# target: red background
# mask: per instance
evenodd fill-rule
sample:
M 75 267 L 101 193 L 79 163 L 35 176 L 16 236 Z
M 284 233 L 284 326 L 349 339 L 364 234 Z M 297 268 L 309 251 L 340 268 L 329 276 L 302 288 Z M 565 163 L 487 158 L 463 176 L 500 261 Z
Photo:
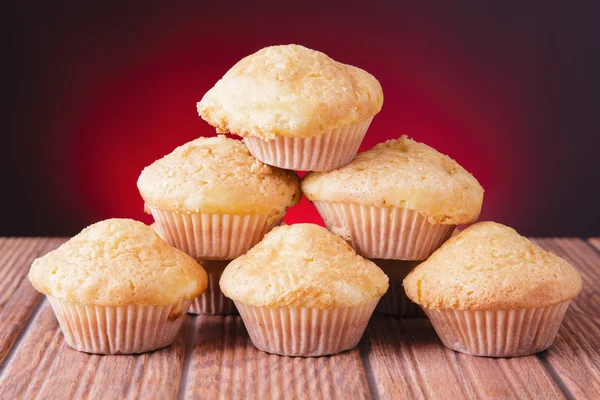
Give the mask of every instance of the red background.
M 17 4 L 9 16 L 11 51 L 5 76 L 9 78 L 8 125 L 5 129 L 2 172 L 6 191 L 1 197 L 1 235 L 72 235 L 88 224 L 108 217 L 130 217 L 149 222 L 135 184 L 142 167 L 196 137 L 215 133 L 196 113 L 195 103 L 237 60 L 267 45 L 297 43 L 326 52 L 331 58 L 366 69 L 381 81 L 385 99 L 382 112 L 375 118 L 360 150 L 368 149 L 376 143 L 405 134 L 447 153 L 476 176 L 486 190 L 482 218 L 506 223 L 529 235 L 599 235 L 598 103 L 598 53 L 597 3 L 544 2 L 537 6 L 520 3 L 484 4 L 455 3 L 434 7 L 382 2 L 335 2 L 251 5 L 198 2 L 194 5 L 169 8 L 156 5 L 85 7 L 76 3 L 62 8 L 44 3 Z M 312 206 L 306 200 L 290 211 L 285 221 L 320 221 Z

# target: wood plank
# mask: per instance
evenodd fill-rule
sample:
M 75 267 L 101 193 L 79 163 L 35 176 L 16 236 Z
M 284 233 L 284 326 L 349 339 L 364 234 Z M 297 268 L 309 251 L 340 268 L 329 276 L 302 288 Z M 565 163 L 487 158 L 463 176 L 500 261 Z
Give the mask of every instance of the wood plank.
M 329 399 L 344 398 L 370 398 L 369 389 L 358 348 L 335 356 L 315 358 L 283 357 L 262 352 L 253 347 L 240 317 L 197 316 L 192 318 L 188 327 L 186 349 L 188 361 L 180 389 L 185 398 L 231 398 L 246 397 L 263 399 L 268 398 L 325 398 Z
M 183 363 L 183 337 L 180 335 L 173 345 L 167 348 L 135 356 L 106 356 L 85 354 L 69 348 L 65 342 L 49 303 L 45 300 L 34 321 L 22 339 L 0 376 L 0 386 L 3 398 L 17 399 L 40 398 L 77 398 L 100 399 L 142 398 L 157 399 L 177 399 Z
M 600 254 L 582 240 L 576 239 L 551 238 L 533 240 L 540 246 L 568 260 L 580 271 L 583 282 L 583 290 L 570 306 L 553 346 L 538 356 L 554 376 L 556 380 L 576 398 L 600 398 L 600 291 L 598 287 L 600 280 Z
M 0 283 L 0 333 L 0 371 L 7 355 L 34 312 L 39 305 L 42 297 L 31 285 L 27 278 L 30 265 L 35 258 L 46 253 L 61 244 L 65 239 L 59 238 L 0 238 L 0 274 L 1 278 Z
M 592 238 L 588 239 L 588 241 L 596 250 L 600 251 L 600 237 L 595 237 L 597 238 Z
M 359 348 L 333 357 L 311 358 L 287 358 L 263 353 L 252 346 L 240 317 L 189 317 L 175 344 L 169 348 L 138 356 L 99 356 L 80 353 L 67 347 L 51 309 L 25 278 L 32 259 L 61 244 L 64 239 L 46 239 L 0 238 L 0 321 L 0 398 L 7 398 L 174 398 L 260 397 L 335 398 L 466 398 L 489 397 L 496 398 L 523 397 L 548 399 L 569 397 L 578 398 L 600 398 L 600 291 L 597 286 L 600 281 L 600 239 L 590 239 L 587 243 L 577 239 L 534 239 L 537 243 L 570 261 L 581 273 L 584 283 L 582 292 L 570 307 L 553 348 L 534 356 L 510 359 L 477 358 L 457 353 L 443 347 L 426 318 L 403 319 L 376 314 L 371 321 Z
M 507 359 L 498 359 L 474 357 L 458 353 L 443 347 L 427 318 L 400 318 L 375 314 L 367 329 L 369 336 L 363 351 L 372 385 L 376 390 L 379 398 L 431 398 L 435 399 L 500 398 L 519 398 L 523 397 L 553 399 L 564 398 L 559 386 L 555 384 L 551 376 L 535 356 Z
M 461 399 L 473 394 L 468 392 L 461 384 L 462 379 L 454 368 L 453 361 L 443 357 L 444 352 L 430 323 L 426 318 L 414 318 L 404 323 L 403 319 L 375 313 L 367 327 L 367 335 L 361 343 L 361 351 L 368 373 L 370 383 L 379 398 L 425 398 L 434 396 L 435 388 L 431 390 L 428 386 L 428 382 L 434 382 L 446 388 L 446 394 L 448 398 Z M 415 350 L 422 352 L 421 354 L 436 358 L 437 367 L 429 370 L 427 363 L 423 364 L 417 361 L 413 354 Z M 406 330 L 406 324 L 410 326 L 411 331 Z

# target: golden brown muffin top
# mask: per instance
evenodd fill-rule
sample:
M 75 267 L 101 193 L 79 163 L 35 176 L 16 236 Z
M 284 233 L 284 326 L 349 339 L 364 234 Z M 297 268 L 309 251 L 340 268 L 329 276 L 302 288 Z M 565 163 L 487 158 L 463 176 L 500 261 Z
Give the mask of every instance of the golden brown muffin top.
M 297 204 L 301 197 L 298 176 L 293 172 L 273 167 L 260 162 L 251 155 L 243 142 L 220 135 L 208 138 L 202 137 L 181 146 L 144 169 L 137 182 L 138 188 L 146 204 L 155 209 L 187 213 L 262 214 L 282 214 L 286 208 Z
M 167 305 L 174 304 L 183 299 L 191 299 L 203 293 L 207 287 L 207 274 L 194 259 L 164 242 L 150 227 L 140 222 L 128 219 L 109 219 L 90 226 L 55 250 L 34 261 L 29 272 L 29 279 L 34 287 L 41 293 L 69 302 L 85 305 L 102 305 L 106 306 L 127 305 Z
M 235 301 L 258 307 L 306 307 L 324 309 L 358 306 L 382 296 L 388 290 L 388 278 L 375 264 L 361 257 L 345 242 L 322 227 L 312 224 L 296 224 L 277 227 L 267 234 L 263 240 L 248 252 L 230 263 L 226 268 L 220 280 L 220 285 L 224 294 Z
M 229 132 L 242 136 L 253 136 L 268 139 L 282 136 L 301 137 L 318 136 L 335 129 L 366 121 L 378 113 L 383 105 L 383 93 L 379 82 L 370 74 L 359 68 L 337 62 L 321 52 L 293 44 L 265 48 L 239 61 L 208 91 L 197 105 L 198 114 L 221 133 Z
M 489 310 L 534 308 L 552 305 L 572 299 L 581 291 L 582 283 L 579 273 L 567 261 L 537 246 L 511 228 L 495 222 L 481 222 L 471 226 L 448 240 L 427 260 L 416 267 L 404 280 L 404 287 L 407 295 L 411 300 L 427 309 L 434 310 L 452 309 L 459 310 Z
M 470 223 L 476 220 L 481 210 L 484 190 L 475 178 L 455 161 L 449 157 L 424 144 L 410 139 L 404 135 L 396 140 L 391 140 L 378 144 L 369 150 L 358 154 L 352 162 L 345 166 L 335 170 L 326 172 L 311 172 L 302 179 L 301 186 L 303 192 L 310 201 L 348 202 L 381 207 L 399 207 L 416 211 L 427 217 L 430 223 L 457 225 Z

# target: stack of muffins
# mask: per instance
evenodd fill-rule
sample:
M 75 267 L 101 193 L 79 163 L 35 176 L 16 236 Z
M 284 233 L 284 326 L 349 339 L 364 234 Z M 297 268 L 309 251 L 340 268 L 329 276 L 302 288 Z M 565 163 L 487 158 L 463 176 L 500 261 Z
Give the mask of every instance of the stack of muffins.
M 179 147 L 169 154 L 144 169 L 138 180 L 138 188 L 145 202 L 145 207 L 155 218 L 154 228 L 168 243 L 196 259 L 208 272 L 209 283 L 207 292 L 195 300 L 189 311 L 196 314 L 231 314 L 236 312 L 232 302 L 220 294 L 219 279 L 228 262 L 245 253 L 263 238 L 265 234 L 281 223 L 287 208 L 296 204 L 300 198 L 299 181 L 297 175 L 292 172 L 272 167 L 255 159 L 242 142 L 222 136 L 207 138 L 200 138 Z
M 371 259 L 380 266 L 390 278 L 390 289 L 379 306 L 380 311 L 401 316 L 420 316 L 420 309 L 407 299 L 402 288 L 402 280 L 417 263 L 428 258 L 452 233 L 457 225 L 467 224 L 476 220 L 480 212 L 483 199 L 483 190 L 475 178 L 453 160 L 428 146 L 403 136 L 397 140 L 388 141 L 360 154 L 348 165 L 330 172 L 310 173 L 302 180 L 302 191 L 314 204 L 330 230 L 344 238 L 363 256 Z
M 424 310 L 445 345 L 458 351 L 485 356 L 518 356 L 550 347 L 567 308 L 582 286 L 577 270 L 560 258 L 537 247 L 510 228 L 492 222 L 478 223 L 453 236 L 456 226 L 476 222 L 483 203 L 483 190 L 475 178 L 451 158 L 404 136 L 356 154 L 374 116 L 382 109 L 383 95 L 379 82 L 366 71 L 334 61 L 325 54 L 296 45 L 268 47 L 237 62 L 197 105 L 198 113 L 219 132 L 243 136 L 243 141 L 220 136 L 195 139 L 145 168 L 138 179 L 139 191 L 155 221 L 152 228 L 133 220 L 107 220 L 91 226 L 56 250 L 33 262 L 29 277 L 35 288 L 48 296 L 69 345 L 81 351 L 111 354 L 144 352 L 171 344 L 187 311 L 197 314 L 228 314 L 239 311 L 254 345 L 263 351 L 290 356 L 316 356 L 339 353 L 357 345 L 378 302 L 380 311 L 401 316 L 417 316 Z M 328 229 L 312 224 L 280 225 L 288 208 L 297 204 L 303 194 L 316 206 Z M 301 181 L 292 170 L 311 171 Z

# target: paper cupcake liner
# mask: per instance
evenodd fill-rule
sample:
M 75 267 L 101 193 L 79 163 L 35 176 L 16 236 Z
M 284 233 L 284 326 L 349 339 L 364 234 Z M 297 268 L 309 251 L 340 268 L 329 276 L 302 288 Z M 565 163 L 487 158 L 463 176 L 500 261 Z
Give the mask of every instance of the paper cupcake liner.
M 194 314 L 225 315 L 233 314 L 237 314 L 237 310 L 232 300 L 224 296 L 219 285 L 219 281 L 223 271 L 230 261 L 205 260 L 197 259 L 196 261 L 204 268 L 207 273 L 208 279 L 208 289 L 201 295 L 193 300 L 187 313 Z M 155 222 L 151 226 L 164 240 L 164 236 Z
M 525 309 L 486 311 L 471 311 L 449 310 L 437 311 L 425 310 L 438 335 L 445 346 L 459 352 L 477 356 L 498 357 L 512 357 L 528 355 L 548 349 L 552 344 L 571 300 L 545 307 Z
M 378 265 L 389 278 L 389 290 L 383 295 L 376 308 L 381 313 L 405 317 L 426 317 L 420 306 L 414 303 L 406 296 L 402 283 L 403 280 L 410 271 L 419 264 L 419 262 L 411 261 L 385 260 L 372 259 L 371 261 Z
M 201 295 L 194 299 L 188 311 L 191 314 L 203 314 L 218 315 L 237 314 L 237 310 L 232 300 L 224 296 L 219 285 L 219 281 L 224 269 L 228 265 L 229 261 L 205 261 L 200 262 L 206 271 L 208 276 L 208 289 Z
M 425 260 L 447 240 L 456 226 L 454 225 L 430 224 L 426 217 L 415 211 L 396 207 L 384 208 L 358 204 L 323 201 L 315 201 L 314 204 L 329 230 L 342 237 L 361 255 L 367 258 L 402 260 Z
M 170 211 L 164 211 L 150 207 L 153 216 L 164 238 L 170 245 L 183 251 L 195 258 L 221 260 L 232 260 L 243 254 L 260 241 L 265 234 L 280 223 L 283 217 L 273 219 L 270 215 L 251 214 L 247 215 L 215 214 L 199 213 L 183 214 Z
M 100 354 L 126 354 L 141 353 L 169 346 L 173 342 L 181 327 L 187 310 L 191 302 L 190 300 L 183 300 L 173 305 L 161 306 L 132 305 L 118 306 L 79 305 L 48 296 L 49 301 L 54 311 L 66 341 L 69 346 L 79 351 Z
M 153 222 L 150 226 L 162 239 L 166 241 L 166 237 L 163 233 L 161 229 L 156 222 Z
M 346 127 L 336 129 L 322 135 L 302 138 L 290 137 L 279 137 L 269 140 L 256 137 L 246 137 L 244 140 L 251 154 L 256 158 L 264 163 L 281 168 L 293 170 L 308 171 L 329 171 L 348 164 L 355 156 L 373 118 L 371 118 L 364 122 L 352 124 Z
M 271 353 L 287 356 L 296 356 L 309 357 L 335 354 L 356 347 L 362 336 L 379 298 L 360 306 L 325 310 L 314 308 L 266 308 L 250 306 L 235 302 L 254 346 L 260 350 Z

